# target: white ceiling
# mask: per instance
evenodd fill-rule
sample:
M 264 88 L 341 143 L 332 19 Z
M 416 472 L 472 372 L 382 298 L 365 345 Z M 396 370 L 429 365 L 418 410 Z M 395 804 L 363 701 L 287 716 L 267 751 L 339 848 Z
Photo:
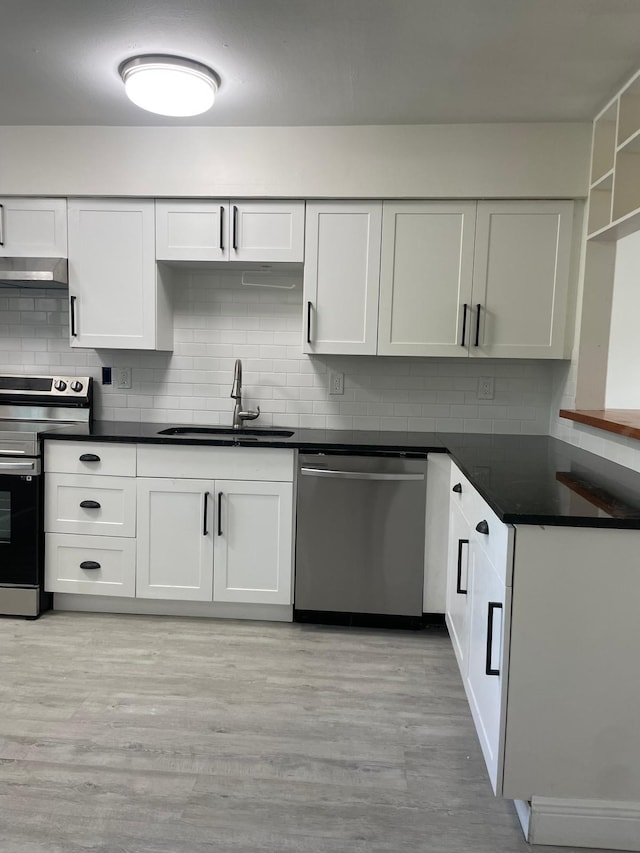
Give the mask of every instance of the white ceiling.
M 476 122 L 589 120 L 640 64 L 640 0 L 2 0 L 0 7 L 0 125 L 175 125 L 214 126 L 408 124 Z M 127 102 L 117 69 L 122 60 L 143 53 L 173 53 L 194 59 L 213 67 L 223 80 L 215 106 L 208 114 L 192 119 L 167 119 L 149 114 Z

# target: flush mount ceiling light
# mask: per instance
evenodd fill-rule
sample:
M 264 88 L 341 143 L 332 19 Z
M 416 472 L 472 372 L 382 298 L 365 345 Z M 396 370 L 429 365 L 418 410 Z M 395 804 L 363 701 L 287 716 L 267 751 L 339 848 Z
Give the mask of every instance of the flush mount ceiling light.
M 219 84 L 219 78 L 210 68 L 197 62 L 179 57 L 160 55 L 149 55 L 132 58 L 122 63 L 118 69 L 125 86 L 126 94 L 133 103 L 144 109 L 161 115 L 172 116 L 191 116 L 201 114 L 212 107 Z

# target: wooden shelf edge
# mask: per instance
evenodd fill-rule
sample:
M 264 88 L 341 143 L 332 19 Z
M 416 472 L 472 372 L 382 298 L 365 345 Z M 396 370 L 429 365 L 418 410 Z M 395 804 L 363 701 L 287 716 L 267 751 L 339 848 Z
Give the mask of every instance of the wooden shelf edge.
M 559 413 L 560 417 L 602 430 L 640 440 L 640 410 L 630 409 L 573 410 L 561 409 Z

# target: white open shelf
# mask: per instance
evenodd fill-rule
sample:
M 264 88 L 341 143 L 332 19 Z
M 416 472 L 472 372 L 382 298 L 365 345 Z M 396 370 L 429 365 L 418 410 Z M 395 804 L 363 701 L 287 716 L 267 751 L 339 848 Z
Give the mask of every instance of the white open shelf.
M 594 120 L 588 224 L 588 239 L 607 240 L 617 240 L 640 229 L 640 72 L 631 80 Z

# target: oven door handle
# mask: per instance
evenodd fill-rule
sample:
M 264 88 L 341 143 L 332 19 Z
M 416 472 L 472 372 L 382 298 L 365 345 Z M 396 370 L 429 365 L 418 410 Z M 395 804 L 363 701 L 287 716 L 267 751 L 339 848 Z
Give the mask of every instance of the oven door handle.
M 0 462 L 0 471 L 17 471 L 21 470 L 28 471 L 35 471 L 35 464 L 33 461 L 27 462 L 28 461 L 22 462 Z

